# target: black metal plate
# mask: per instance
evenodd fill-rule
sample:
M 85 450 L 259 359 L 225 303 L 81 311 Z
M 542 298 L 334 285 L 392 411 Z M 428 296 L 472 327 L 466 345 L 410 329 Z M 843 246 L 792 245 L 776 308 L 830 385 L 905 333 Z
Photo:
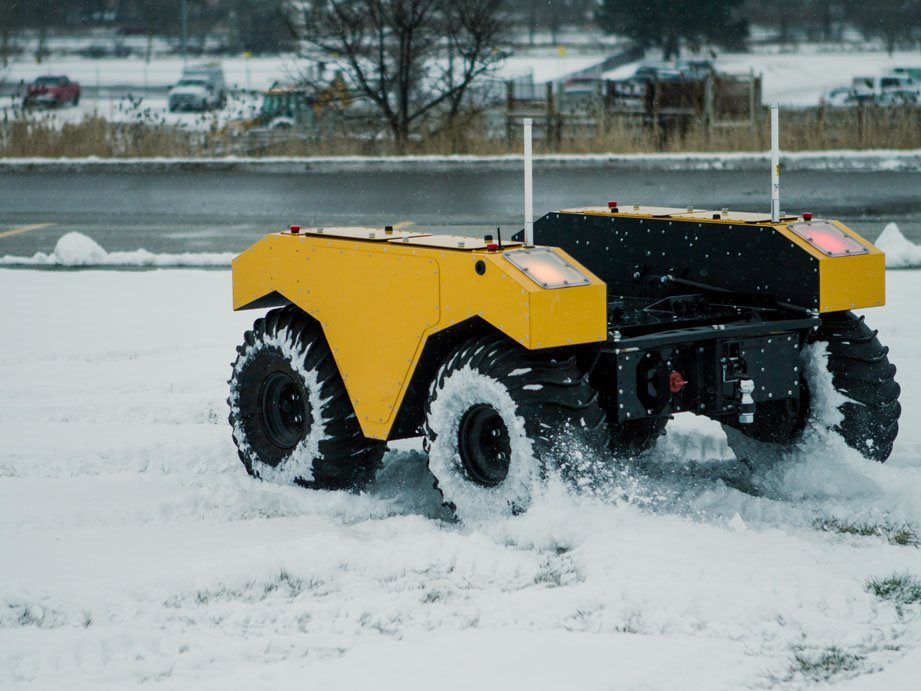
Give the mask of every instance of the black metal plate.
M 769 226 L 701 222 L 696 220 L 654 219 L 558 213 L 549 213 L 534 224 L 536 244 L 560 247 L 607 283 L 609 296 L 663 297 L 689 292 L 687 281 L 739 294 L 741 304 L 748 304 L 747 296 L 812 310 L 818 308 L 819 277 L 817 260 Z M 661 280 L 668 275 L 680 279 L 678 283 Z

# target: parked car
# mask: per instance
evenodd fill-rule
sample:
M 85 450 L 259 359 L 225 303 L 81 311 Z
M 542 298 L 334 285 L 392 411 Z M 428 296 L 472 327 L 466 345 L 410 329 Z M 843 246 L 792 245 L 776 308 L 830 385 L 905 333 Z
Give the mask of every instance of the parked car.
M 70 81 L 66 76 L 48 76 L 39 76 L 28 86 L 23 105 L 27 107 L 33 106 L 58 107 L 67 104 L 76 106 L 80 103 L 81 87 L 77 82 Z

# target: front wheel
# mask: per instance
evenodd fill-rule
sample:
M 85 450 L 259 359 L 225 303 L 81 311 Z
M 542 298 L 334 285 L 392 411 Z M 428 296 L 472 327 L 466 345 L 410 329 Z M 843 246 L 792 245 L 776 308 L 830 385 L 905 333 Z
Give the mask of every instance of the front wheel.
M 271 311 L 246 332 L 244 343 L 237 348 L 238 355 L 230 378 L 229 419 L 240 458 L 250 475 L 269 481 L 298 484 L 319 489 L 361 489 L 372 480 L 386 449 L 386 443 L 364 437 L 324 334 L 315 320 L 294 306 Z
M 604 422 L 596 396 L 575 357 L 569 353 L 529 351 L 499 336 L 484 336 L 461 345 L 445 361 L 432 383 L 426 410 L 425 431 L 429 446 L 429 468 L 445 502 L 462 521 L 475 522 L 526 511 L 542 483 L 555 451 L 568 436 L 590 437 Z

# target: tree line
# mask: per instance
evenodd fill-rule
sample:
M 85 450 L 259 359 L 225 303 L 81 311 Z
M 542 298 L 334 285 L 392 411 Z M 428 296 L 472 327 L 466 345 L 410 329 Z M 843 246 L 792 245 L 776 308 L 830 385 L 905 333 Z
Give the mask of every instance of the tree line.
M 855 29 L 869 39 L 881 39 L 890 51 L 901 46 L 921 45 L 921 0 L 771 0 L 518 0 L 502 0 L 496 3 L 508 27 L 534 41 L 538 34 L 555 42 L 562 27 L 599 25 L 607 33 L 628 36 L 644 47 L 659 47 L 671 58 L 684 49 L 712 45 L 729 49 L 745 49 L 753 25 L 768 33 L 767 39 L 790 43 L 841 40 L 848 29 Z M 0 0 L 0 49 L 7 57 L 13 36 L 24 29 L 38 33 L 40 50 L 43 39 L 56 31 L 89 26 L 109 26 L 123 33 L 165 37 L 178 43 L 185 35 L 188 51 L 201 51 L 209 37 L 218 39 L 221 49 L 231 52 L 272 53 L 294 49 L 290 18 L 306 8 L 321 8 L 327 0 Z
M 188 52 L 201 52 L 210 37 L 219 38 L 222 49 L 229 52 L 274 53 L 294 49 L 293 36 L 286 21 L 288 0 L 0 0 L 0 39 L 3 55 L 8 55 L 13 37 L 24 31 L 34 32 L 38 38 L 38 59 L 42 57 L 43 45 L 49 36 L 57 32 L 78 30 L 87 27 L 108 27 L 120 34 L 167 38 L 178 46 L 184 38 Z
M 602 0 L 595 16 L 599 25 L 607 32 L 630 37 L 642 46 L 662 48 L 666 58 L 677 57 L 683 48 L 698 49 L 707 45 L 733 50 L 744 50 L 750 38 L 752 25 L 762 29 L 764 40 L 793 44 L 814 41 L 841 41 L 848 29 L 856 29 L 865 39 L 881 39 L 890 52 L 899 47 L 921 47 L 921 0 L 771 0 L 695 0 L 688 2 L 669 0 Z

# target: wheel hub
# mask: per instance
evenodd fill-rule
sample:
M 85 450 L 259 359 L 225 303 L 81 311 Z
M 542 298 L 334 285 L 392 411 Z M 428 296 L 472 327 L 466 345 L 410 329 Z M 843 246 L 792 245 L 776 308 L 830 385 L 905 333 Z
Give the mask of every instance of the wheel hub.
M 277 371 L 267 376 L 260 387 L 258 404 L 266 437 L 272 443 L 282 449 L 291 449 L 302 439 L 308 427 L 309 413 L 309 402 L 304 399 L 294 378 L 289 373 Z
M 493 407 L 487 404 L 478 404 L 467 410 L 461 420 L 458 432 L 458 448 L 463 466 L 469 478 L 478 484 L 488 487 L 494 487 L 504 481 L 508 474 L 511 456 L 511 447 L 508 429 L 503 419 Z

